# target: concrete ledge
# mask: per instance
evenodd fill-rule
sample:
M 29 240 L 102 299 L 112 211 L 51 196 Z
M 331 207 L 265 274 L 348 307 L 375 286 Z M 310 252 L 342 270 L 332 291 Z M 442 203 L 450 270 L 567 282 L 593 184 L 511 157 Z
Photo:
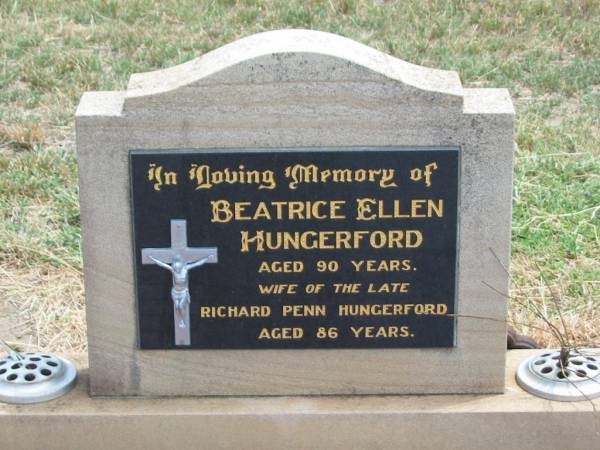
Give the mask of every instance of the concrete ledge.
M 75 390 L 63 398 L 43 404 L 20 406 L 0 404 L 0 448 L 13 450 L 124 449 L 130 450 L 173 449 L 314 449 L 318 448 L 339 449 L 487 449 L 569 449 L 598 448 L 600 429 L 600 415 L 595 413 L 590 402 L 566 403 L 549 401 L 530 396 L 514 383 L 515 368 L 532 351 L 512 351 L 508 353 L 506 393 L 500 395 L 375 396 L 361 397 L 262 397 L 140 399 L 136 398 L 89 398 L 88 393 L 88 380 L 83 358 L 74 358 L 80 367 L 80 380 Z

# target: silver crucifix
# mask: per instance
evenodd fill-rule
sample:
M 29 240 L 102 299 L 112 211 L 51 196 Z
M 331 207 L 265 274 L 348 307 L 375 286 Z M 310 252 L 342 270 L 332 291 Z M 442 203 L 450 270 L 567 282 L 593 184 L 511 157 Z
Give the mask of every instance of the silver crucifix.
M 155 264 L 170 271 L 172 275 L 173 282 L 171 292 L 171 297 L 174 309 L 175 339 L 175 345 L 182 346 L 191 346 L 190 327 L 190 315 L 189 306 L 190 302 L 189 285 L 189 271 L 204 264 L 218 262 L 218 252 L 216 247 L 207 247 L 193 248 L 187 246 L 187 225 L 186 220 L 171 220 L 171 248 L 142 248 L 142 264 Z

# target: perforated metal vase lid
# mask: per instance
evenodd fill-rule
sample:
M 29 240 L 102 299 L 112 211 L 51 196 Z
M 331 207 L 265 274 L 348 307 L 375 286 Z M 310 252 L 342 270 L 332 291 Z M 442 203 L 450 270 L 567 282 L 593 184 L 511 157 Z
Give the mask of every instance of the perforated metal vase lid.
M 72 363 L 65 359 L 48 353 L 12 353 L 0 360 L 0 401 L 10 403 L 22 404 L 46 401 L 56 398 L 70 391 L 75 384 L 77 375 L 76 370 Z
M 600 396 L 600 356 L 575 352 L 570 352 L 566 365 L 562 365 L 560 361 L 560 351 L 548 351 L 540 355 L 535 355 L 522 362 L 518 369 L 516 378 L 519 385 L 525 390 L 540 397 L 553 400 L 570 401 L 588 400 Z

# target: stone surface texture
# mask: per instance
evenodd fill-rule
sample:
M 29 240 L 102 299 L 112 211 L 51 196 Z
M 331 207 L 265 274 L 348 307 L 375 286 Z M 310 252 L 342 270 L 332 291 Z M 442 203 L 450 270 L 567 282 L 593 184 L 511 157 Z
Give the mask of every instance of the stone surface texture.
M 503 392 L 506 337 L 506 300 L 499 292 L 507 292 L 510 239 L 514 109 L 505 89 L 464 89 L 456 73 L 412 65 L 345 38 L 327 33 L 302 30 L 285 30 L 257 34 L 232 43 L 182 65 L 154 72 L 132 75 L 126 92 L 85 92 L 78 107 L 76 122 L 89 346 L 90 386 L 91 395 L 302 395 L 335 394 L 497 393 Z M 128 150 L 140 149 L 351 146 L 456 146 L 461 148 L 457 345 L 451 349 L 144 351 L 138 349 L 128 165 Z
M 514 379 L 516 367 L 533 351 L 518 350 L 509 352 L 506 373 L 506 393 L 499 395 L 471 395 L 397 396 L 193 398 L 152 399 L 140 398 L 91 398 L 87 395 L 88 381 L 87 371 L 80 365 L 80 384 L 65 397 L 48 403 L 20 406 L 0 404 L 0 448 L 14 450 L 51 449 L 70 450 L 141 450 L 288 449 L 469 450 L 534 450 L 597 449 L 600 424 L 594 408 L 600 408 L 600 400 L 570 403 L 551 401 L 531 396 L 516 385 Z

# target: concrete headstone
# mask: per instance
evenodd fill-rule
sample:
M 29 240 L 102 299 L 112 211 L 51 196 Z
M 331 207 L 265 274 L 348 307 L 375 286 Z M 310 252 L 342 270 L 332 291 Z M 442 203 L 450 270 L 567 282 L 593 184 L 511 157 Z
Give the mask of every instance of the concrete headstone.
M 514 109 L 505 89 L 465 89 L 455 72 L 418 67 L 337 35 L 305 30 L 286 30 L 257 34 L 232 43 L 182 65 L 154 72 L 133 74 L 125 91 L 84 93 L 77 111 L 77 135 L 91 395 L 185 396 L 190 395 L 235 395 L 497 393 L 504 391 L 506 298 L 510 239 Z

